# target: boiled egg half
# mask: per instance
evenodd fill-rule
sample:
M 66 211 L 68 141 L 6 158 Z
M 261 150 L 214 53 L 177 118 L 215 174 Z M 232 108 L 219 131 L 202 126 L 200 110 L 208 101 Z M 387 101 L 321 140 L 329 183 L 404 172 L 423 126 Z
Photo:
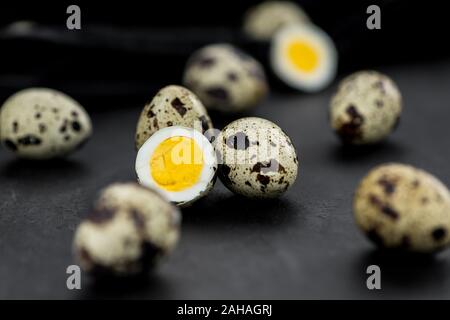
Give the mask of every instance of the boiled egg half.
M 170 201 L 180 206 L 186 206 L 190 204 L 208 193 L 213 186 L 215 181 L 217 168 L 217 160 L 213 146 L 203 134 L 191 128 L 179 126 L 172 126 L 161 129 L 153 134 L 141 147 L 138 152 L 135 165 L 135 169 L 140 183 L 144 186 L 157 190 L 162 194 Z
M 278 31 L 272 40 L 271 47 L 271 63 L 274 73 L 284 82 L 291 87 L 306 92 L 316 92 L 326 87 L 335 77 L 337 69 L 337 52 L 334 44 L 332 40 L 326 33 L 316 26 L 312 25 L 296 24 L 285 27 Z

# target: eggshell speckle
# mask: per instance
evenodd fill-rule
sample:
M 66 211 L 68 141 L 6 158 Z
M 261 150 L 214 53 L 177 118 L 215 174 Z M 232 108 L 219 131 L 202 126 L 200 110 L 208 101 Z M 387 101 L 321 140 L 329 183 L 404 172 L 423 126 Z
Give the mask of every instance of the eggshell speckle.
M 153 190 L 145 188 L 135 183 L 117 183 L 111 185 L 102 191 L 93 209 L 86 219 L 82 221 L 77 230 L 74 239 L 74 252 L 83 270 L 98 275 L 135 275 L 146 271 L 161 258 L 169 254 L 174 248 L 179 238 L 181 217 L 178 209 Z
M 380 166 L 370 171 L 368 175 L 362 180 L 357 189 L 354 198 L 354 213 L 357 224 L 366 235 L 378 246 L 389 248 L 395 248 L 419 252 L 432 252 L 448 246 L 450 242 L 450 192 L 437 178 L 426 172 L 408 165 L 392 163 Z
M 344 143 L 353 144 L 367 144 L 379 142 L 388 136 L 398 125 L 402 108 L 402 98 L 399 90 L 393 81 L 383 74 L 373 71 L 362 71 L 351 75 L 344 79 L 340 84 L 336 93 L 331 100 L 330 109 L 330 122 L 331 126 Z
M 193 128 L 203 133 L 207 130 L 213 127 L 211 120 L 204 106 L 194 93 L 184 87 L 175 85 L 170 85 L 161 89 L 155 96 L 150 103 L 146 104 L 140 115 L 137 126 L 135 138 L 136 149 L 139 149 L 148 138 L 154 133 L 160 129 L 172 126 L 181 126 Z
M 268 86 L 263 68 L 256 60 L 247 54 L 231 45 L 227 44 L 213 44 L 205 47 L 194 53 L 188 61 L 184 75 L 184 84 L 199 96 L 200 100 L 204 103 L 207 108 L 219 110 L 223 112 L 244 112 L 258 105 L 265 97 L 268 91 Z
M 63 156 L 81 147 L 91 135 L 92 131 L 91 120 L 83 107 L 70 97 L 56 90 L 44 88 L 32 88 L 18 92 L 6 100 L 0 110 L 0 136 L 3 145 L 22 158 L 45 159 Z
M 253 198 L 274 198 L 285 192 L 296 180 L 298 168 L 298 160 L 295 149 L 287 135 L 276 124 L 261 118 L 250 117 L 237 120 L 226 126 L 216 140 L 216 147 L 219 157 L 219 177 L 226 187 L 238 194 Z

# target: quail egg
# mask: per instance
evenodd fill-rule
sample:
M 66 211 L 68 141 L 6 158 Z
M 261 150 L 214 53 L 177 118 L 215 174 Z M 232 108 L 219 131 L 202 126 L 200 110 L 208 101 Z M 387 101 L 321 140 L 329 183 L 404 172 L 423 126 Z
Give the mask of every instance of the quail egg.
M 45 159 L 63 156 L 77 149 L 86 142 L 92 132 L 91 120 L 83 107 L 70 97 L 56 90 L 44 88 L 30 88 L 18 92 L 6 100 L 0 110 L 0 136 L 3 145 L 20 157 L 34 159 Z
M 321 90 L 330 84 L 335 79 L 337 68 L 337 52 L 334 44 L 332 40 L 326 33 L 316 26 L 310 25 L 290 25 L 277 32 L 272 41 L 271 46 L 270 58 L 272 68 L 275 74 L 285 83 L 292 88 L 306 92 L 316 92 Z
M 379 142 L 388 136 L 398 125 L 402 109 L 402 98 L 399 90 L 395 83 L 385 75 L 375 71 L 360 71 L 345 78 L 339 85 L 337 91 L 332 98 L 330 106 L 330 125 L 345 144 L 369 144 Z
M 139 182 L 143 185 L 157 190 L 173 203 L 182 206 L 187 206 L 207 194 L 212 188 L 215 182 L 217 167 L 217 161 L 213 146 L 206 137 L 199 132 L 191 128 L 176 126 L 161 129 L 153 134 L 142 146 L 139 150 L 137 155 L 135 167 Z
M 285 26 L 293 24 L 299 24 L 301 25 L 310 23 L 310 19 L 300 6 L 293 2 L 287 1 L 265 1 L 249 9 L 244 19 L 244 26 L 243 28 L 246 35 L 256 40 L 265 41 L 269 41 L 279 29 Z
M 253 198 L 274 198 L 285 192 L 296 180 L 298 168 L 298 160 L 295 149 L 289 137 L 275 124 L 265 119 L 254 117 L 248 117 L 239 119 L 227 125 L 218 136 L 215 141 L 215 145 L 219 159 L 219 177 L 226 187 L 237 194 Z
M 136 149 L 139 149 L 142 145 L 153 133 L 162 128 L 176 125 L 180 126 L 191 127 L 203 133 L 213 127 L 211 120 L 206 110 L 201 102 L 194 93 L 184 87 L 175 85 L 170 85 L 161 89 L 150 102 L 146 104 L 140 115 L 137 126 L 135 139 Z
M 193 91 L 197 95 L 207 108 L 219 110 L 225 112 L 244 112 L 258 105 L 265 97 L 268 91 L 268 86 L 263 68 L 256 60 L 247 54 L 231 45 L 227 44 L 213 44 L 205 47 L 195 52 L 188 61 L 184 75 L 184 84 Z
M 450 192 L 437 178 L 426 172 L 408 165 L 392 163 L 379 166 L 369 172 L 367 176 L 360 182 L 354 197 L 354 214 L 357 224 L 370 240 L 379 246 L 389 248 L 394 248 L 424 253 L 436 251 L 450 244 Z
M 179 238 L 181 217 L 179 210 L 155 191 L 145 188 L 135 183 L 116 183 L 109 186 L 102 191 L 91 212 L 81 223 L 76 230 L 73 246 L 75 255 L 84 271 L 97 275 L 108 275 L 124 276 L 142 274 L 157 263 L 160 259 L 172 252 Z

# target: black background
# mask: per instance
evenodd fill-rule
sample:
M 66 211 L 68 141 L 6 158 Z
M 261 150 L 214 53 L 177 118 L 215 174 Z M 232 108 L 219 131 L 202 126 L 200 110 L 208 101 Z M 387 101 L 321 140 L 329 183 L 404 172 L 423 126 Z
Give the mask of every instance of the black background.
M 148 96 L 149 88 L 156 90 L 163 83 L 180 82 L 183 68 L 188 55 L 197 48 L 213 42 L 231 42 L 252 53 L 263 63 L 267 63 L 267 44 L 252 41 L 244 36 L 240 30 L 245 10 L 259 1 L 208 1 L 204 0 L 184 1 L 91 1 L 18 1 L 2 3 L 0 13 L 0 24 L 5 26 L 16 21 L 34 21 L 38 28 L 24 36 L 4 29 L 0 37 L 1 55 L 4 62 L 0 67 L 0 97 L 7 97 L 19 88 L 26 86 L 45 86 L 58 88 L 81 99 L 109 99 L 116 101 L 120 98 L 140 102 L 144 95 Z M 397 64 L 408 64 L 445 58 L 450 55 L 450 46 L 446 38 L 449 28 L 445 1 L 430 1 L 424 2 L 401 0 L 370 1 L 362 0 L 339 1 L 327 0 L 306 0 L 300 2 L 314 22 L 328 32 L 335 41 L 340 55 L 339 69 L 341 74 L 364 68 L 377 68 L 384 65 Z M 69 31 L 65 28 L 67 16 L 66 11 L 67 5 L 77 3 L 82 9 L 82 32 Z M 375 32 L 366 28 L 366 9 L 369 4 L 378 4 L 382 9 L 382 29 Z
M 66 92 L 82 102 L 93 118 L 94 136 L 85 148 L 65 160 L 41 162 L 19 160 L 5 150 L 0 151 L 0 298 L 98 298 L 102 297 L 178 299 L 239 298 L 448 298 L 450 294 L 450 257 L 448 252 L 429 258 L 405 257 L 378 252 L 356 229 L 351 212 L 352 193 L 357 183 L 369 169 L 378 164 L 391 161 L 405 162 L 429 170 L 449 186 L 449 110 L 450 69 L 445 8 L 438 1 L 419 4 L 408 1 L 379 1 L 382 11 L 382 30 L 369 31 L 365 28 L 366 2 L 302 1 L 311 18 L 333 36 L 340 54 L 340 77 L 361 68 L 375 68 L 388 74 L 397 82 L 404 96 L 405 109 L 399 130 L 381 145 L 354 149 L 343 148 L 327 125 L 327 106 L 336 84 L 316 95 L 304 95 L 274 86 L 269 98 L 249 114 L 272 120 L 285 130 L 292 139 L 300 157 L 300 171 L 297 183 L 280 199 L 273 201 L 252 201 L 235 197 L 218 182 L 209 196 L 183 212 L 183 235 L 176 252 L 147 279 L 114 283 L 98 283 L 83 275 L 82 291 L 67 291 L 65 268 L 72 263 L 71 242 L 75 228 L 88 211 L 97 191 L 111 182 L 134 180 L 134 129 L 141 109 L 159 87 L 172 83 L 179 83 L 185 60 L 192 50 L 209 42 L 230 41 L 246 49 L 264 62 L 267 45 L 250 41 L 239 32 L 243 11 L 254 1 L 227 2 L 137 2 L 115 3 L 81 1 L 83 30 L 78 32 L 65 31 L 65 2 L 15 2 L 1 5 L 0 15 L 2 27 L 16 20 L 35 20 L 40 26 L 27 36 L 16 36 L 2 28 L 0 40 L 0 95 L 2 100 L 16 90 L 30 86 L 49 86 Z M 379 264 L 382 270 L 382 291 L 367 291 L 365 269 L 369 264 Z M 211 113 L 215 126 L 220 128 L 235 117 Z

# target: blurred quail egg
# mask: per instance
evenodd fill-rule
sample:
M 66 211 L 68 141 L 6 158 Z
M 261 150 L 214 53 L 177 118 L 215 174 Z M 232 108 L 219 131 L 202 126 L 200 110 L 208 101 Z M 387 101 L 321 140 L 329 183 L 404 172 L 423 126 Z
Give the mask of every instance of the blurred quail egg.
M 253 198 L 271 198 L 279 196 L 287 190 L 296 180 L 298 168 L 298 160 L 295 149 L 287 135 L 275 124 L 265 119 L 253 117 L 239 119 L 227 125 L 218 136 L 214 143 L 219 156 L 219 177 L 226 187 L 237 194 Z
M 337 91 L 332 98 L 330 106 L 330 125 L 344 143 L 351 144 L 367 144 L 379 142 L 388 136 L 398 125 L 402 108 L 402 98 L 399 90 L 393 81 L 385 75 L 374 71 L 360 71 L 349 76 L 342 80 L 338 87 Z
M 217 166 L 217 161 L 213 147 L 207 138 L 199 132 L 191 128 L 176 126 L 161 129 L 153 134 L 142 146 L 139 150 L 137 155 L 135 167 L 139 182 L 143 185 L 157 190 L 173 203 L 182 206 L 187 206 L 208 193 L 213 186 L 215 181 Z
M 293 2 L 287 1 L 265 1 L 249 9 L 244 19 L 244 32 L 251 38 L 262 41 L 269 41 L 279 29 L 285 26 L 293 24 L 306 24 L 310 22 L 310 20 L 302 8 Z
M 330 84 L 336 76 L 337 66 L 337 51 L 331 38 L 323 31 L 317 27 L 312 25 L 290 25 L 277 32 L 272 41 L 271 46 L 271 65 L 274 72 L 282 81 L 292 88 L 306 92 L 316 92 L 321 90 Z
M 178 209 L 154 191 L 143 187 L 135 183 L 116 183 L 109 186 L 102 191 L 93 209 L 87 217 L 81 222 L 76 231 L 73 244 L 76 257 L 84 271 L 97 275 L 116 275 L 123 276 L 140 274 L 146 271 L 162 258 L 172 252 L 179 238 L 181 217 Z
M 201 102 L 194 93 L 183 87 L 175 85 L 170 85 L 161 89 L 150 102 L 146 104 L 140 115 L 137 126 L 135 139 L 136 145 L 136 149 L 139 149 L 142 145 L 153 133 L 162 128 L 176 125 L 194 128 L 203 133 L 207 130 L 213 128 L 211 120 L 206 110 Z
M 225 112 L 244 112 L 258 105 L 265 97 L 268 91 L 268 86 L 263 68 L 256 60 L 247 54 L 231 45 L 227 44 L 213 44 L 205 47 L 195 52 L 188 61 L 184 75 L 184 84 L 193 91 L 197 95 L 207 108 L 216 109 Z
M 437 178 L 426 172 L 408 165 L 391 163 L 377 167 L 369 172 L 367 176 L 360 182 L 354 197 L 354 213 L 357 224 L 370 240 L 381 247 L 402 249 L 407 251 L 426 252 L 432 252 L 450 245 L 450 192 Z
M 0 136 L 3 145 L 20 157 L 34 159 L 45 159 L 63 156 L 79 148 L 90 136 L 92 132 L 91 120 L 82 106 L 70 97 L 56 90 L 44 88 L 30 88 L 18 92 L 6 100 L 0 110 Z

